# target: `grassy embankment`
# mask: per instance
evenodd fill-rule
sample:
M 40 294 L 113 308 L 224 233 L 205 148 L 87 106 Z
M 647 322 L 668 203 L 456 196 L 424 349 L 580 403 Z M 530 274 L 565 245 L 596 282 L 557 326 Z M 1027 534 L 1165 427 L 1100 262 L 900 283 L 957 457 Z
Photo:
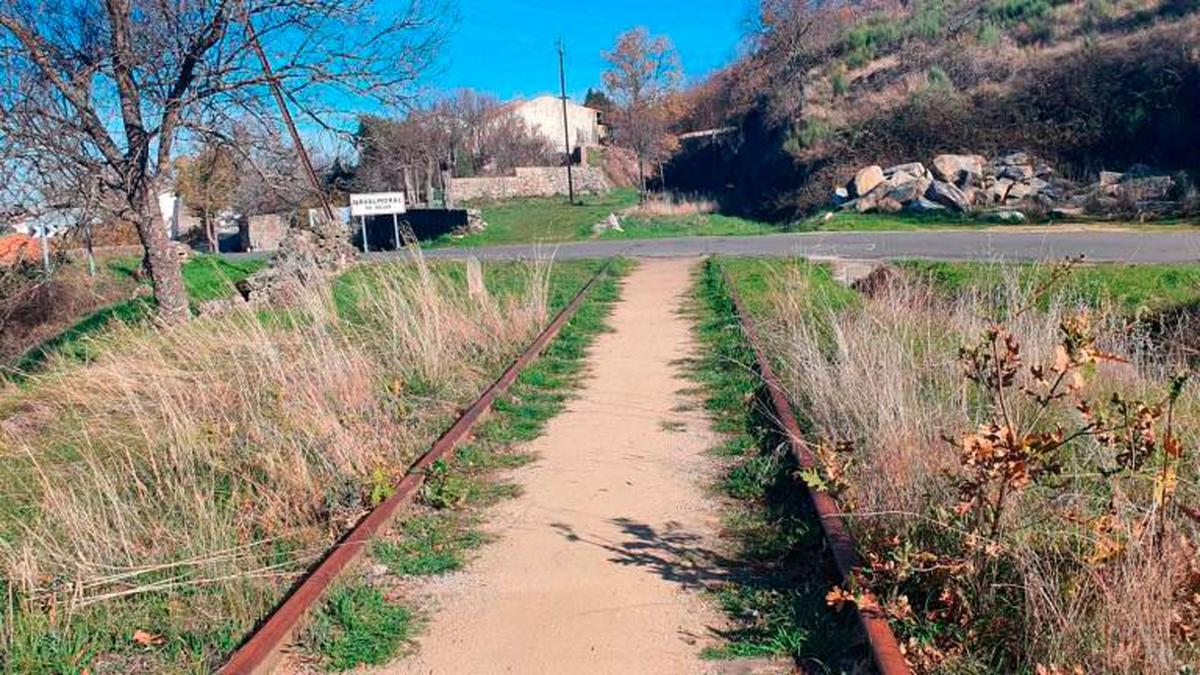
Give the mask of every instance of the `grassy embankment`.
M 94 311 L 84 316 L 55 336 L 29 349 L 17 359 L 12 368 L 17 372 L 24 372 L 38 367 L 52 354 L 84 360 L 90 358 L 88 336 L 93 335 L 113 322 L 129 323 L 142 321 L 149 316 L 153 308 L 153 299 L 148 295 L 122 301 Z M 189 259 L 182 267 L 183 278 L 191 301 L 196 303 L 228 296 L 235 291 L 234 284 L 261 268 L 265 263 L 260 260 L 248 260 L 230 261 L 217 256 L 199 255 Z M 128 283 L 131 289 L 136 288 L 135 273 L 140 263 L 137 258 L 116 258 L 107 261 L 98 272 L 113 276 Z
M 1165 311 L 1200 298 L 1195 269 L 1179 266 L 1096 266 L 1059 274 L 1045 267 L 913 263 L 905 267 L 922 273 L 878 289 L 868 298 L 845 297 L 821 268 L 800 262 L 728 261 L 741 291 L 752 299 L 773 357 L 822 457 L 823 472 L 803 477 L 812 487 L 836 492 L 868 563 L 851 587 L 831 590 L 831 605 L 855 604 L 861 585 L 877 592 L 917 672 L 1181 672 L 1198 657 L 1193 636 L 1199 615 L 1195 524 L 1185 513 L 1200 497 L 1197 481 L 1200 403 L 1196 387 L 1178 378 L 1191 355 L 1175 351 L 1138 320 L 1139 310 Z
M 85 338 L 89 362 L 55 354 L 21 386 L 1 391 L 0 586 L 5 601 L 0 608 L 0 663 L 11 672 L 65 672 L 142 669 L 160 672 L 211 670 L 328 544 L 383 495 L 410 462 L 588 276 L 591 262 L 554 266 L 486 265 L 487 297 L 469 297 L 457 264 L 362 266 L 332 289 L 316 290 L 293 308 L 196 320 L 187 326 L 161 332 L 144 323 L 116 324 Z M 382 624 L 399 625 L 398 613 L 380 614 Z

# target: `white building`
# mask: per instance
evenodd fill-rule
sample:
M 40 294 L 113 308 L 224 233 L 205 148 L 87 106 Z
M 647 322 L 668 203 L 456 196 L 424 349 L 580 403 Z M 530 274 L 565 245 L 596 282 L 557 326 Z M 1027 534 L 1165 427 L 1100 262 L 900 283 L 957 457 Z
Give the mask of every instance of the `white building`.
M 564 143 L 563 110 L 561 98 L 550 95 L 544 95 L 531 99 L 511 102 L 504 107 L 502 111 L 512 113 L 524 121 L 531 132 L 541 135 L 556 149 L 561 149 Z M 605 136 L 606 131 L 602 121 L 600 111 L 567 101 L 567 130 L 572 151 L 582 146 L 598 145 Z

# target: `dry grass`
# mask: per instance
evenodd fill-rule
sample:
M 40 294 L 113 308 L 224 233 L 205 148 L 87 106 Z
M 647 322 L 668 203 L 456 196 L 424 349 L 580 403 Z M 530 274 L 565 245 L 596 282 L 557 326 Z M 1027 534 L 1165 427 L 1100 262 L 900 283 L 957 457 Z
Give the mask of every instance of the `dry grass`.
M 886 568 L 885 599 L 895 608 L 905 593 L 916 613 L 906 618 L 892 614 L 909 643 L 911 658 L 920 671 L 1034 670 L 1035 665 L 1082 668 L 1081 672 L 1178 673 L 1199 654 L 1192 640 L 1199 562 L 1194 547 L 1196 524 L 1174 509 L 1165 536 L 1157 537 L 1146 526 L 1157 467 L 1105 477 L 1099 468 L 1113 465 L 1110 451 L 1087 437 L 1071 445 L 1059 478 L 1030 486 L 1013 496 L 986 580 L 963 599 L 975 606 L 947 614 L 970 617 L 963 626 L 924 613 L 941 611 L 937 590 L 957 587 L 955 577 L 978 573 L 978 568 L 936 571 L 949 551 L 972 550 L 953 514 L 964 474 L 959 449 L 942 439 L 959 438 L 992 418 L 977 388 L 964 380 L 957 349 L 981 336 L 1001 307 L 1016 308 L 1031 303 L 1031 289 L 1012 274 L 987 296 L 969 294 L 947 299 L 918 284 L 900 281 L 847 308 L 815 303 L 811 276 L 793 275 L 774 280 L 767 332 L 787 386 L 824 444 L 850 443 L 853 452 L 832 455 L 827 468 L 839 474 L 841 499 L 853 516 L 848 519 L 872 562 Z M 1116 391 L 1129 399 L 1162 400 L 1180 359 L 1149 349 L 1149 342 L 1114 315 L 1099 312 L 1100 347 L 1129 361 L 1098 364 L 1080 394 L 1104 402 Z M 1039 310 L 1008 318 L 1007 326 L 1020 340 L 1024 364 L 1053 362 L 1062 320 L 1080 311 L 1076 299 L 1057 293 Z M 1193 385 L 1178 403 L 1174 421 L 1185 450 L 1176 503 L 1196 504 L 1200 427 L 1200 400 Z M 1078 419 L 1068 404 L 1048 413 L 1025 400 L 1013 408 L 1018 427 L 1027 422 L 1046 429 Z M 920 551 L 932 552 L 934 562 L 913 563 Z
M 628 211 L 628 215 L 635 217 L 649 218 L 658 217 L 681 217 L 716 213 L 719 205 L 714 201 L 709 199 L 693 198 L 686 196 L 673 193 L 669 194 L 652 194 L 643 202 L 633 207 Z
M 16 411 L 0 420 L 0 566 L 18 615 L 39 617 L 26 622 L 28 630 L 65 630 L 81 610 L 123 598 L 168 603 L 166 625 L 144 626 L 155 631 L 203 632 L 226 624 L 234 639 L 278 598 L 279 589 L 387 490 L 445 419 L 476 394 L 491 374 L 543 324 L 547 314 L 548 266 L 535 264 L 517 275 L 504 295 L 470 297 L 461 283 L 419 261 L 357 269 L 343 282 L 337 303 L 330 288 L 315 289 L 293 308 L 265 313 L 244 311 L 167 330 L 122 326 L 97 337 L 99 358 L 88 366 L 58 363 L 21 390 L 1 393 L 0 408 Z M 19 670 L 21 650 L 40 640 L 10 625 L 5 640 Z

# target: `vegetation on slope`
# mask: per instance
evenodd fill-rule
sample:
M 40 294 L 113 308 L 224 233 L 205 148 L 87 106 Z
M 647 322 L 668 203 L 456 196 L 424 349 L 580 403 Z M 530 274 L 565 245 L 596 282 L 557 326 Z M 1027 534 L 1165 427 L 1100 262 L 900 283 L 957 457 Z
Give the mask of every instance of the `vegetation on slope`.
M 329 290 L 316 289 L 294 307 L 257 313 L 246 311 L 163 330 L 142 324 L 116 325 L 89 338 L 90 363 L 55 356 L 23 385 L 0 392 L 0 581 L 6 601 L 0 609 L 2 668 L 17 673 L 143 668 L 157 672 L 210 670 L 281 596 L 293 579 L 382 494 L 465 402 L 473 398 L 586 276 L 586 265 L 499 265 L 485 275 L 497 293 L 472 297 L 452 264 L 426 265 L 419 262 L 356 268 L 356 280 L 371 291 L 349 296 L 357 311 L 345 316 Z M 377 607 L 371 597 L 353 595 L 343 607 Z M 386 615 L 395 627 L 405 624 L 398 615 Z
M 1038 154 L 1069 179 L 1093 179 L 1099 169 L 1122 170 L 1139 163 L 1176 176 L 1182 193 L 1192 196 L 1200 138 L 1192 121 L 1200 112 L 1200 60 L 1187 46 L 1197 41 L 1196 2 L 1165 0 L 1058 2 L 1054 0 L 918 0 L 914 2 L 815 5 L 765 0 L 750 54 L 686 94 L 686 112 L 679 126 L 686 131 L 735 125 L 736 135 L 687 144 L 666 171 L 674 188 L 707 192 L 721 199 L 723 207 L 764 217 L 790 219 L 828 203 L 830 191 L 864 165 L 924 161 L 941 152 L 994 154 L 1016 148 Z
M 1130 325 L 1129 303 L 1109 296 L 1127 274 L 1135 285 L 1163 285 L 1182 270 L 1100 267 L 1074 271 L 1019 268 L 993 284 L 942 283 L 939 290 L 903 278 L 875 286 L 869 296 L 847 303 L 822 299 L 820 275 L 769 272 L 771 283 L 744 287 L 752 295 L 788 391 L 807 421 L 823 464 L 821 473 L 804 477 L 811 487 L 836 492 L 867 562 L 852 585 L 832 589 L 827 600 L 837 606 L 859 603 L 864 585 L 877 593 L 917 672 L 1182 672 L 1197 660 L 1196 623 L 1200 618 L 1196 522 L 1189 515 L 1197 498 L 1196 448 L 1200 442 L 1200 398 L 1185 374 L 1189 355 L 1147 341 Z M 982 279 L 977 265 L 942 267 L 942 279 Z

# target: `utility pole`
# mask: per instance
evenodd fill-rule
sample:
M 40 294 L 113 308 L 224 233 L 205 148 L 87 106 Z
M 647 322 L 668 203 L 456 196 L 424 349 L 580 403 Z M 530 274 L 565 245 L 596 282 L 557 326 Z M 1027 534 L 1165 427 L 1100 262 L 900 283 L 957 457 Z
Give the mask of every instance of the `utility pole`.
M 570 140 L 568 121 L 568 101 L 565 86 L 564 49 L 563 41 L 559 38 L 557 45 L 559 59 L 560 85 L 564 133 L 564 144 L 566 156 L 566 162 L 569 203 L 575 204 L 573 186 L 572 163 L 573 155 Z
M 329 224 L 336 222 L 332 208 L 319 180 L 285 101 L 278 79 L 274 73 L 269 60 L 260 43 L 252 23 L 246 0 L 242 0 L 240 4 L 244 19 L 247 39 L 258 58 L 269 87 L 301 161 L 302 166 L 312 188 L 320 200 L 323 214 Z

